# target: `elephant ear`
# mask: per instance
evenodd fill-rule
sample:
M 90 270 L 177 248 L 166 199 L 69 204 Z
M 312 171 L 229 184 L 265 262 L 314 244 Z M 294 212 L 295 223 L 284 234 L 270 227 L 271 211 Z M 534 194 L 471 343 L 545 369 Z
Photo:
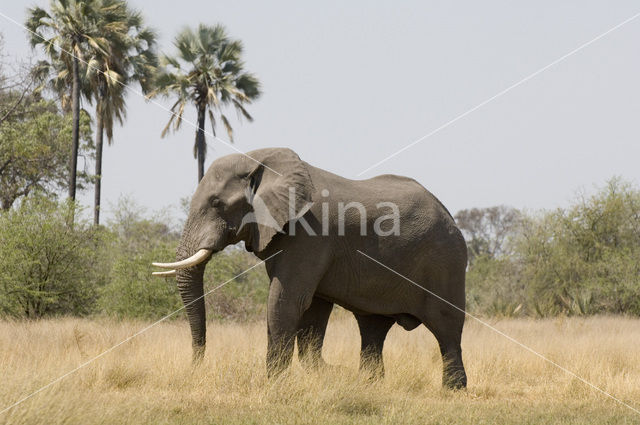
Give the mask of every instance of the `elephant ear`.
M 306 165 L 293 150 L 282 148 L 276 149 L 266 149 L 250 152 L 247 155 L 255 160 L 245 157 L 246 169 L 251 170 L 246 174 L 247 182 L 247 197 L 252 207 L 248 222 L 252 222 L 251 239 L 249 248 L 256 253 L 264 250 L 276 234 L 282 232 L 285 225 L 289 222 L 299 218 L 307 212 L 311 206 L 314 187 Z

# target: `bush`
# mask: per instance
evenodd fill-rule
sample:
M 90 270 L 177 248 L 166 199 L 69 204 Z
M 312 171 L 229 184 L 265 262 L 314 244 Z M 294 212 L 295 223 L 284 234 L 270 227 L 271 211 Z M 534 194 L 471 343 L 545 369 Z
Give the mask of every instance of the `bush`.
M 531 314 L 543 317 L 561 314 L 572 315 L 586 315 L 604 313 L 640 315 L 640 190 L 618 179 L 613 179 L 591 196 L 581 195 L 574 204 L 568 208 L 532 215 L 523 215 L 512 241 L 512 253 L 507 256 L 480 255 L 471 263 L 467 275 L 467 297 L 471 312 L 493 315 Z
M 594 195 L 589 197 L 581 196 L 575 204 L 566 210 L 559 210 L 545 214 L 537 219 L 530 219 L 523 228 L 516 252 L 518 261 L 523 264 L 522 277 L 528 284 L 529 304 L 537 314 L 542 316 L 556 314 L 632 313 L 640 316 L 640 201 L 640 191 L 629 184 L 613 178 Z
M 157 319 L 178 309 L 182 304 L 176 290 L 175 279 L 163 279 L 152 276 L 152 262 L 167 258 L 174 258 L 178 235 L 160 218 L 144 218 L 142 209 L 138 208 L 129 200 L 123 199 L 118 204 L 114 218 L 109 224 L 111 239 L 105 250 L 104 261 L 108 263 L 108 284 L 101 289 L 98 309 L 100 313 L 120 317 L 129 317 L 151 319 Z
M 98 310 L 100 314 L 147 319 L 159 319 L 183 306 L 177 290 L 175 278 L 157 278 L 150 273 L 157 270 L 150 264 L 154 261 L 173 261 L 180 236 L 169 224 L 170 220 L 163 214 L 147 219 L 143 210 L 126 198 L 118 203 L 115 216 L 108 226 L 111 237 L 110 243 L 105 246 L 104 261 L 108 263 L 108 284 L 101 289 Z M 205 293 L 225 282 L 229 282 L 205 297 L 209 318 L 229 320 L 247 320 L 257 317 L 264 312 L 268 290 L 268 280 L 263 266 L 248 269 L 259 262 L 253 255 L 236 247 L 231 247 L 213 256 L 208 264 L 204 279 Z
M 233 246 L 213 256 L 208 265 L 204 276 L 205 288 L 205 293 L 228 281 L 226 285 L 212 293 L 205 298 L 207 309 L 207 317 L 226 320 L 249 320 L 263 317 L 266 311 L 266 305 L 269 289 L 269 280 L 263 264 L 247 270 L 260 262 L 256 257 L 237 246 Z
M 40 196 L 32 196 L 27 198 L 16 208 L 3 212 L 0 216 L 0 310 L 4 315 L 32 318 L 63 314 L 84 315 L 92 312 L 98 289 L 103 277 L 97 249 L 101 241 L 101 232 L 97 231 L 86 221 L 81 219 L 74 204 L 67 202 L 60 203 Z M 74 214 L 77 218 L 75 223 L 71 224 Z
M 466 278 L 466 288 L 467 310 L 473 313 L 479 313 L 492 316 L 501 316 L 508 317 L 523 314 L 523 307 L 526 303 L 525 287 L 518 265 L 509 257 L 496 258 L 486 255 L 475 257 L 472 267 L 469 267 Z

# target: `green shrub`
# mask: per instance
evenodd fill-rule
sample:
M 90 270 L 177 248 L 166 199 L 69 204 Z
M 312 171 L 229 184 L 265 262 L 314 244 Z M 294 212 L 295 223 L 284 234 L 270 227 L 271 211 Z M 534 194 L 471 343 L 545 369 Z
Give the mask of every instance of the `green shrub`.
M 260 261 L 256 257 L 237 246 L 233 246 L 213 256 L 209 262 L 204 276 L 205 292 L 209 291 L 226 282 L 228 283 L 205 298 L 207 309 L 207 316 L 211 318 L 231 320 L 248 320 L 263 317 L 265 312 L 269 288 L 269 280 L 263 264 L 257 265 Z M 252 266 L 257 266 L 250 270 Z
M 97 290 L 103 279 L 103 272 L 97 252 L 103 235 L 80 217 L 76 207 L 71 203 L 65 202 L 59 203 L 41 196 L 31 196 L 24 199 L 18 207 L 3 212 L 0 216 L 0 311 L 5 315 L 33 318 L 63 314 L 83 315 L 92 312 L 96 300 Z M 75 214 L 76 220 L 74 224 L 70 224 Z
M 175 278 L 157 278 L 150 273 L 157 270 L 150 264 L 155 261 L 172 261 L 180 238 L 178 233 L 168 224 L 171 220 L 165 214 L 147 219 L 143 210 L 135 206 L 133 202 L 125 198 L 120 201 L 115 210 L 115 216 L 108 226 L 111 237 L 110 243 L 106 244 L 103 259 L 108 265 L 108 283 L 100 290 L 99 309 L 101 314 L 148 319 L 159 319 L 183 306 L 177 290 Z M 247 270 L 259 262 L 253 255 L 237 247 L 231 247 L 213 256 L 208 264 L 204 279 L 205 293 L 226 282 L 224 286 L 207 295 L 205 299 L 209 319 L 246 320 L 257 317 L 264 312 L 268 290 L 268 281 L 263 265 Z
M 473 265 L 469 267 L 466 278 L 466 288 L 467 310 L 474 314 L 478 313 L 491 316 L 503 316 L 508 317 L 527 313 L 523 308 L 526 303 L 526 286 L 523 281 L 518 265 L 509 257 L 494 258 L 487 255 L 475 257 Z
M 517 252 L 519 259 L 523 265 L 523 278 L 528 284 L 529 304 L 538 315 L 568 314 L 623 313 L 640 314 L 640 191 L 629 184 L 613 178 L 607 185 L 592 196 L 581 196 L 576 203 L 566 210 L 557 210 L 537 219 L 531 219 L 523 229 Z
M 108 283 L 101 288 L 98 309 L 102 314 L 123 317 L 150 319 L 158 319 L 178 309 L 182 304 L 176 290 L 175 279 L 152 277 L 153 268 L 151 262 L 175 257 L 175 249 L 179 237 L 166 223 L 166 218 L 144 218 L 142 209 L 137 208 L 130 200 L 124 199 L 117 205 L 114 218 L 109 224 L 111 240 L 104 248 L 103 260 L 108 264 Z
M 483 255 L 476 257 L 469 267 L 467 275 L 467 298 L 469 311 L 490 315 L 530 314 L 543 317 L 561 314 L 572 315 L 586 315 L 603 313 L 640 315 L 640 189 L 615 178 L 591 196 L 581 195 L 569 208 L 526 215 L 522 214 L 511 243 L 511 254 L 504 256 Z

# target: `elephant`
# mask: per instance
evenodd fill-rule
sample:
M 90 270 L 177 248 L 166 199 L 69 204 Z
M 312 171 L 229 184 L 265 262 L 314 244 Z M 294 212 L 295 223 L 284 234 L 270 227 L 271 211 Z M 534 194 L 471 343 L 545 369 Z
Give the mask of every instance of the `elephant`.
M 467 262 L 466 243 L 451 214 L 435 196 L 412 178 L 386 174 L 363 180 L 351 180 L 310 165 L 289 148 L 268 148 L 220 157 L 212 163 L 194 193 L 174 263 L 152 263 L 171 270 L 159 274 L 175 274 L 179 291 L 186 310 L 191 331 L 194 361 L 203 358 L 206 332 L 203 275 L 208 259 L 227 246 L 243 241 L 246 249 L 264 261 L 270 281 L 267 310 L 267 376 L 276 376 L 290 365 L 297 336 L 300 357 L 313 364 L 321 361 L 320 352 L 328 318 L 334 302 L 355 314 L 361 333 L 361 369 L 371 360 L 375 370 L 382 371 L 382 348 L 388 331 L 395 322 L 410 331 L 424 324 L 437 340 L 443 361 L 443 387 L 454 389 L 466 388 L 467 380 L 462 358 L 461 340 L 465 314 L 465 277 Z

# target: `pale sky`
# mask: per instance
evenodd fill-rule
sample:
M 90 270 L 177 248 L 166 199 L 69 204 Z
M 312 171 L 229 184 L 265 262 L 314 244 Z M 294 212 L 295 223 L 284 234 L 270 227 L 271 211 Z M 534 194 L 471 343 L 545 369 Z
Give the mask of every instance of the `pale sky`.
M 172 38 L 185 25 L 224 23 L 232 37 L 244 41 L 246 67 L 262 81 L 264 96 L 248 108 L 255 119 L 254 123 L 234 124 L 236 148 L 244 151 L 273 146 L 289 146 L 308 162 L 349 178 L 367 178 L 385 172 L 413 177 L 440 198 L 451 211 L 502 204 L 529 209 L 565 207 L 579 189 L 591 190 L 616 174 L 636 184 L 640 183 L 640 81 L 640 17 L 632 21 L 360 177 L 357 174 L 634 15 L 640 12 L 639 1 L 444 1 L 334 1 L 312 2 L 288 1 L 128 1 L 142 11 L 149 25 L 158 30 L 160 51 L 173 54 Z M 177 204 L 181 198 L 192 194 L 196 186 L 196 162 L 193 157 L 194 128 L 185 123 L 180 131 L 163 140 L 159 135 L 170 113 L 130 92 L 127 123 L 115 129 L 114 144 L 105 148 L 103 170 L 103 203 L 106 214 L 121 195 L 128 195 L 150 211 Z M 8 54 L 24 58 L 30 54 L 24 30 L 0 16 L 0 30 L 4 35 Z M 24 23 L 27 7 L 34 4 L 48 7 L 48 1 L 2 1 L 0 12 Z M 235 151 L 210 137 L 207 167 L 215 158 Z M 91 189 L 79 197 L 89 207 L 94 196 Z M 193 106 L 186 119 L 195 120 Z M 227 140 L 221 128 L 218 135 Z

